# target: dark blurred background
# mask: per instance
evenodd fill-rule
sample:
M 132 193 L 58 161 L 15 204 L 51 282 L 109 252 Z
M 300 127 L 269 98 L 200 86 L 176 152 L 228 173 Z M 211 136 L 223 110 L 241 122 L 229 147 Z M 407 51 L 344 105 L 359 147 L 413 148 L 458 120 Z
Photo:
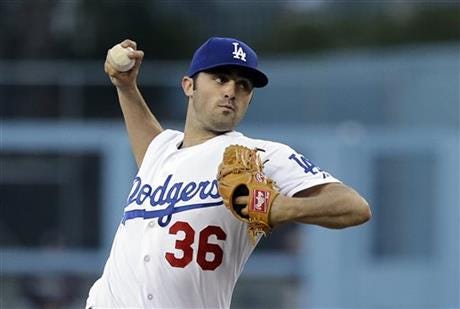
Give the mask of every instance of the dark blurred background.
M 460 307 L 459 260 L 460 42 L 460 3 L 455 1 L 115 1 L 70 0 L 66 1 L 1 1 L 0 6 L 0 79 L 1 151 L 0 196 L 1 308 L 81 308 L 92 283 L 102 272 L 135 170 L 114 89 L 102 70 L 107 50 L 125 38 L 134 39 L 145 53 L 139 84 L 149 105 L 165 126 L 181 129 L 185 114 L 185 100 L 180 89 L 180 81 L 196 48 L 211 36 L 232 36 L 247 42 L 258 52 L 260 65 L 270 76 L 269 87 L 258 91 L 241 129 L 249 135 L 287 143 L 362 193 L 371 204 L 375 218 L 365 226 L 343 231 L 293 225 L 283 227 L 260 244 L 237 285 L 233 302 L 234 308 L 456 308 Z
M 195 48 L 213 34 L 238 37 L 249 42 L 259 50 L 261 56 L 299 53 L 304 54 L 320 53 L 330 50 L 344 50 L 352 48 L 385 48 L 411 44 L 428 44 L 457 42 L 460 36 L 458 1 L 262 1 L 82 1 L 1 1 L 2 43 L 1 54 L 3 59 L 71 59 L 75 60 L 99 59 L 113 43 L 128 37 L 136 40 L 151 59 L 189 59 Z

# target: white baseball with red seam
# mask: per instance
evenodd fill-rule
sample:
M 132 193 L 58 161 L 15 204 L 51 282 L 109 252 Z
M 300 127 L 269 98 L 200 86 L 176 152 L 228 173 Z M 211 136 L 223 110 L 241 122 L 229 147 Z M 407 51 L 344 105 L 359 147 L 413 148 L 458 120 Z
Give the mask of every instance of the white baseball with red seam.
M 128 57 L 129 52 L 134 51 L 134 49 L 130 47 L 124 47 L 120 44 L 118 44 L 109 50 L 108 55 L 108 60 L 115 69 L 120 72 L 124 72 L 128 71 L 134 66 L 135 62 L 135 60 Z

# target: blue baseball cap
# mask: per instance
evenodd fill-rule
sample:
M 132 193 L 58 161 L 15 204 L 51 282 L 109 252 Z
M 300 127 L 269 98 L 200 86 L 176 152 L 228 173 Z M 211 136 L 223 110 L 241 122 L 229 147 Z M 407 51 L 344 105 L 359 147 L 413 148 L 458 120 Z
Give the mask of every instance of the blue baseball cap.
M 266 86 L 268 83 L 268 79 L 266 75 L 257 68 L 258 64 L 257 53 L 245 43 L 239 40 L 232 38 L 216 37 L 212 37 L 196 50 L 192 59 L 188 72 L 188 76 L 192 76 L 200 72 L 224 66 L 235 66 L 241 69 L 252 82 L 254 87 L 260 88 Z

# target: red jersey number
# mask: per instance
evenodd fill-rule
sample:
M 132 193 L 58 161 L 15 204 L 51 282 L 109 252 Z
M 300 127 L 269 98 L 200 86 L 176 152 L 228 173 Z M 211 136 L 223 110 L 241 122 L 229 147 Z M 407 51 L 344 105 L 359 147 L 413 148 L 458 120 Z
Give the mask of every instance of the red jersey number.
M 214 270 L 222 263 L 223 257 L 223 250 L 219 245 L 215 244 L 209 243 L 209 238 L 214 235 L 216 236 L 218 240 L 226 240 L 226 235 L 224 231 L 220 227 L 216 226 L 208 226 L 200 232 L 199 239 L 199 244 L 197 256 L 197 262 L 203 270 Z M 214 256 L 209 260 L 206 259 L 209 252 Z
M 177 222 L 171 226 L 169 230 L 169 234 L 177 235 L 180 230 L 185 235 L 183 239 L 177 239 L 175 244 L 175 248 L 183 252 L 182 257 L 177 258 L 174 253 L 166 252 L 165 256 L 167 260 L 171 266 L 176 267 L 183 268 L 191 262 L 193 257 L 193 249 L 191 246 L 194 241 L 195 232 L 189 224 L 185 222 Z
M 209 243 L 210 237 L 215 236 L 219 240 L 226 240 L 226 234 L 221 227 L 210 225 L 200 231 L 198 239 L 198 250 L 196 259 L 199 266 L 204 270 L 214 270 L 222 264 L 223 258 L 223 249 L 217 244 Z M 177 221 L 169 228 L 169 234 L 176 235 L 181 231 L 184 235 L 182 239 L 176 239 L 175 248 L 183 253 L 179 254 L 169 252 L 165 253 L 165 257 L 169 264 L 174 267 L 183 268 L 187 266 L 193 259 L 193 250 L 192 245 L 195 239 L 195 231 L 187 222 Z

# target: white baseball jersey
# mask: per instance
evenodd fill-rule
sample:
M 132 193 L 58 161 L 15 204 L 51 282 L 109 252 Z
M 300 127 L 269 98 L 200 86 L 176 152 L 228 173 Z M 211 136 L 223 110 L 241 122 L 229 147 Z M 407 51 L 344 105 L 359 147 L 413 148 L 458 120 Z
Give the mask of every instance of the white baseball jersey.
M 224 205 L 218 193 L 216 177 L 218 166 L 222 159 L 224 150 L 230 143 L 266 150 L 260 153 L 262 161 L 269 159 L 264 168 L 265 174 L 276 182 L 282 194 L 290 196 L 304 189 L 321 184 L 338 181 L 286 145 L 268 141 L 252 139 L 234 131 L 213 138 L 199 145 L 178 149 L 183 139 L 183 132 L 166 129 L 152 141 L 148 148 L 129 195 L 122 220 L 117 231 L 110 254 L 102 275 L 91 288 L 86 308 L 229 308 L 235 284 L 254 248 L 247 234 L 247 225 L 236 219 Z

